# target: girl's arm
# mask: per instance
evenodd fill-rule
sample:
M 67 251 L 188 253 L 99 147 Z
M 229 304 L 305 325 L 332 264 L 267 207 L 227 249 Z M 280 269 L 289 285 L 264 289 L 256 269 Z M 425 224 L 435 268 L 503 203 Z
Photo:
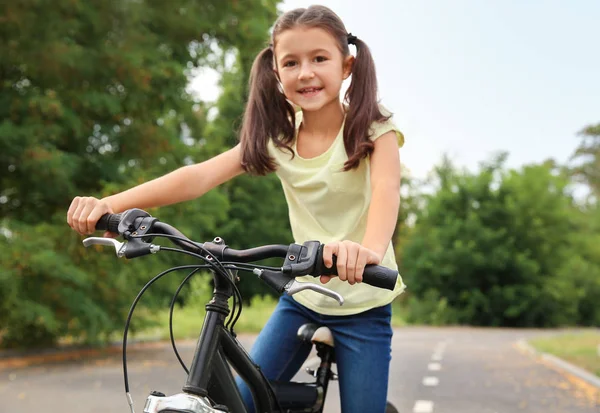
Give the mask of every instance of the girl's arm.
M 237 146 L 209 160 L 193 165 L 182 167 L 168 174 L 125 191 L 99 200 L 92 197 L 76 197 L 72 202 L 67 214 L 67 221 L 72 228 L 82 234 L 89 234 L 95 231 L 95 224 L 104 213 L 118 213 L 134 207 L 142 209 L 167 205 L 197 198 L 217 186 L 245 172 L 241 165 L 241 154 L 240 145 Z
M 361 244 L 347 240 L 326 244 L 323 251 L 323 257 L 325 265 L 330 268 L 333 262 L 332 255 L 337 255 L 337 267 L 339 279 L 350 283 L 361 282 L 364 268 L 367 264 L 379 264 L 385 255 L 396 226 L 400 201 L 400 167 L 399 150 L 396 133 L 391 130 L 374 141 L 375 148 L 370 159 L 371 201 L 368 213 L 366 231 Z M 329 281 L 330 276 L 321 276 L 321 282 L 325 283 Z
M 239 145 L 219 155 L 200 163 L 182 167 L 168 174 L 125 191 L 121 193 L 104 198 L 117 213 L 134 207 L 143 209 L 173 204 L 197 198 L 219 185 L 242 173 L 240 149 Z
M 371 169 L 370 176 L 371 180 L 372 196 L 368 214 L 366 232 L 361 245 L 375 252 L 382 260 L 387 250 L 397 223 L 400 200 L 400 190 L 401 172 L 399 152 L 396 133 L 391 130 L 374 141 L 375 148 L 371 156 L 370 165 Z

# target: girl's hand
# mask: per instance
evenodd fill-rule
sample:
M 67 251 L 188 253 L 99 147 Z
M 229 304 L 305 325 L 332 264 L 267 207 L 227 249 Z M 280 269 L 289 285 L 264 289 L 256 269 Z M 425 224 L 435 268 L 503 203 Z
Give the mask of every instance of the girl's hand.
M 82 235 L 90 234 L 95 231 L 95 226 L 100 217 L 107 213 L 114 213 L 113 209 L 107 201 L 98 199 L 93 197 L 75 197 L 72 202 L 68 210 L 67 219 L 69 226 Z M 116 235 L 106 231 L 103 237 L 113 237 Z
M 337 256 L 337 269 L 339 280 L 346 281 L 351 285 L 362 282 L 364 269 L 367 264 L 379 264 L 381 261 L 381 257 L 373 251 L 355 242 L 346 240 L 341 242 L 333 242 L 325 245 L 323 251 L 323 260 L 326 267 L 331 268 L 333 264 L 333 255 Z M 333 276 L 321 275 L 320 279 L 322 283 L 327 283 Z

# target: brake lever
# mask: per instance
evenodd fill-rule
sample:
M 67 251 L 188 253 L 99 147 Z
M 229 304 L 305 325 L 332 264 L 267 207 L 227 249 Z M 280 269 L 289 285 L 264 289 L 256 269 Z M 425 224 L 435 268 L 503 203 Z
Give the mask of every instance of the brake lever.
M 329 297 L 337 300 L 340 306 L 342 306 L 344 302 L 344 298 L 339 294 L 329 289 L 317 284 L 309 282 L 299 282 L 295 280 L 292 280 L 285 285 L 284 290 L 291 296 L 301 291 L 309 289 L 317 292 Z
M 83 245 L 86 247 L 93 245 L 115 246 L 115 248 L 117 257 L 122 258 L 125 254 L 127 243 L 122 243 L 113 238 L 95 237 L 90 237 L 83 240 Z

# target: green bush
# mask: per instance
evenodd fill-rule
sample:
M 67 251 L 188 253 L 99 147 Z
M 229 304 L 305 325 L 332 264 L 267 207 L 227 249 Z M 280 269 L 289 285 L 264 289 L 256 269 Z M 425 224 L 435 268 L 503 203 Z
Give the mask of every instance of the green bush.
M 479 173 L 459 172 L 448 166 L 438 169 L 439 189 L 426 198 L 426 204 L 418 214 L 411 238 L 407 242 L 403 256 L 402 271 L 412 295 L 411 310 L 415 319 L 430 323 L 453 323 L 491 326 L 544 327 L 588 322 L 596 317 L 592 303 L 596 300 L 597 268 L 588 261 L 573 262 L 581 245 L 577 239 L 582 233 L 579 210 L 566 190 L 568 180 L 548 165 L 531 165 L 518 170 L 503 170 L 501 158 L 497 163 L 484 167 Z

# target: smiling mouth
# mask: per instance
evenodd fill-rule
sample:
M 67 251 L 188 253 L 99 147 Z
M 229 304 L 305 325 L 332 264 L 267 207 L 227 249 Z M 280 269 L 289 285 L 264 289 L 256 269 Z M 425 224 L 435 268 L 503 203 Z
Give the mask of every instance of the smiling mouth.
M 322 90 L 324 89 L 321 87 L 311 87 L 309 88 L 303 88 L 298 91 L 301 94 L 307 96 L 311 96 L 316 94 Z

